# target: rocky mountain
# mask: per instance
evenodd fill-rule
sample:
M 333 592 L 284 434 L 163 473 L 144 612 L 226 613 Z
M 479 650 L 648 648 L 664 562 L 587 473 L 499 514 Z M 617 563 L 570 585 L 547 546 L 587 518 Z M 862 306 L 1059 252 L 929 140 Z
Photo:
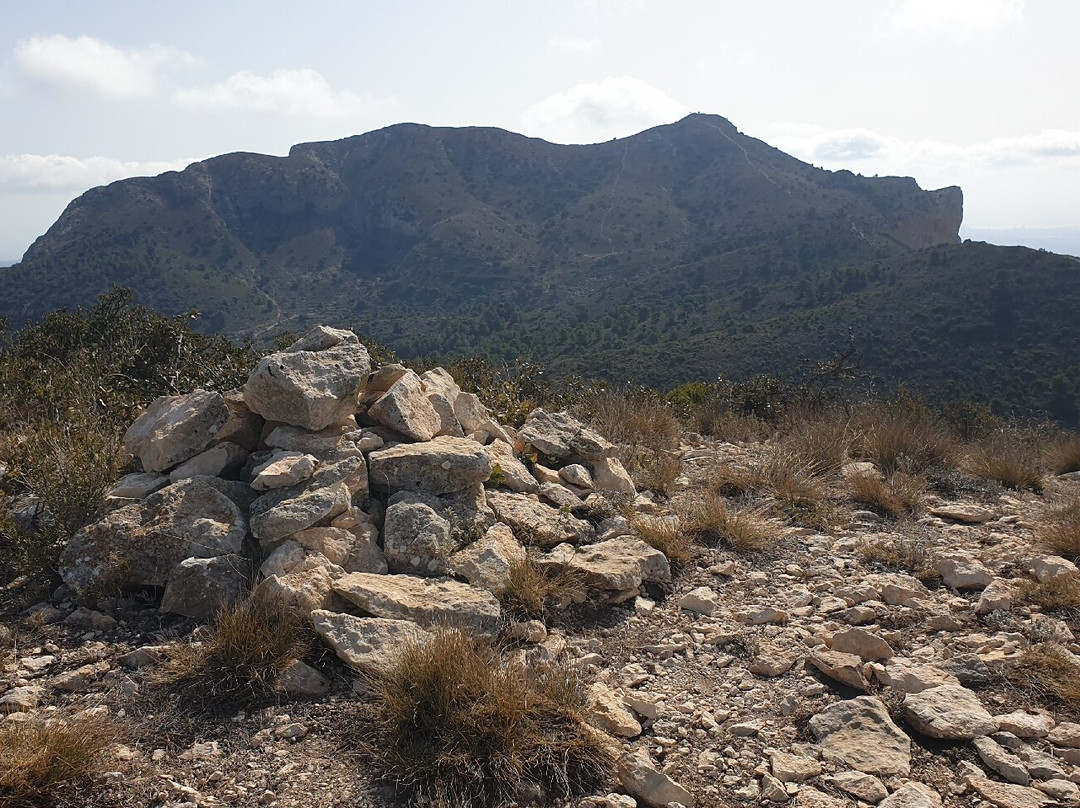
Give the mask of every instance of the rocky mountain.
M 352 326 L 407 356 L 474 353 L 545 360 L 561 370 L 665 384 L 745 370 L 717 364 L 717 347 L 763 341 L 782 362 L 756 361 L 754 372 L 785 370 L 810 341 L 814 352 L 830 351 L 831 334 L 806 333 L 806 323 L 826 318 L 842 332 L 870 308 L 887 312 L 894 326 L 862 335 L 869 370 L 891 380 L 897 345 L 925 315 L 915 301 L 975 284 L 986 265 L 1022 276 L 1034 307 L 1049 286 L 1073 296 L 1075 268 L 1031 251 L 985 252 L 958 246 L 963 197 L 958 187 L 923 192 L 911 178 L 870 178 L 815 168 L 741 133 L 723 117 L 697 114 L 626 138 L 588 146 L 557 145 L 492 128 L 435 128 L 408 123 L 333 142 L 300 144 L 285 158 L 243 153 L 217 157 L 162 176 L 120 181 L 79 196 L 15 266 L 4 271 L 5 289 L 0 312 L 16 325 L 55 308 L 88 302 L 115 285 L 133 287 L 140 301 L 168 313 L 199 308 L 205 329 L 259 339 L 285 329 L 299 331 L 318 321 Z M 931 322 L 925 352 L 950 377 L 951 349 Z M 978 323 L 993 320 L 993 303 L 978 299 L 964 314 Z M 897 282 L 924 265 L 938 270 L 918 275 L 931 285 Z M 1043 375 L 1067 369 L 1056 348 Z

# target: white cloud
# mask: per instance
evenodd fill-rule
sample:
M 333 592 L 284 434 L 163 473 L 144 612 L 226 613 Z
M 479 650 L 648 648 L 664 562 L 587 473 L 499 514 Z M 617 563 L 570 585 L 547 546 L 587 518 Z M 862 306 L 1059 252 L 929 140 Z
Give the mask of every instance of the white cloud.
M 999 168 L 1053 165 L 1062 168 L 1080 168 L 1080 131 L 1049 129 L 1033 134 L 997 138 L 967 146 L 943 141 L 925 140 L 910 141 L 864 129 L 826 130 L 798 125 L 772 127 L 772 132 L 766 139 L 778 148 L 810 162 L 830 168 L 848 168 L 865 173 L 914 174 L 918 171 L 936 171 L 952 168 Z
M 14 62 L 20 76 L 35 85 L 67 93 L 88 92 L 113 99 L 136 99 L 152 95 L 163 72 L 170 69 L 191 67 L 199 63 L 197 58 L 181 50 L 156 44 L 137 49 L 121 49 L 95 38 L 83 36 L 74 39 L 61 35 L 23 39 L 15 47 Z
M 602 42 L 597 38 L 582 38 L 557 36 L 550 39 L 547 44 L 552 50 L 564 52 L 581 54 L 595 52 L 602 48 Z
M 606 78 L 598 82 L 581 84 L 563 92 L 556 93 L 526 109 L 521 117 L 525 133 L 564 143 L 591 143 L 629 135 L 659 124 L 670 123 L 686 115 L 689 110 L 685 106 L 654 86 L 640 79 L 624 76 Z
M 894 22 L 901 26 L 911 28 L 955 28 L 960 27 L 993 28 L 1021 21 L 1026 0 L 903 0 L 893 16 Z
M 181 90 L 175 94 L 175 100 L 181 105 L 196 108 L 223 109 L 242 109 L 299 115 L 328 116 L 345 115 L 356 111 L 362 103 L 360 97 L 346 90 L 337 90 L 317 71 L 310 69 L 282 69 L 265 76 L 246 71 L 241 71 L 214 85 Z
M 173 170 L 181 170 L 195 160 L 163 161 L 124 161 L 98 156 L 83 159 L 64 155 L 19 154 L 15 155 L 0 155 L 0 190 L 58 190 L 79 191 L 128 177 L 154 175 Z

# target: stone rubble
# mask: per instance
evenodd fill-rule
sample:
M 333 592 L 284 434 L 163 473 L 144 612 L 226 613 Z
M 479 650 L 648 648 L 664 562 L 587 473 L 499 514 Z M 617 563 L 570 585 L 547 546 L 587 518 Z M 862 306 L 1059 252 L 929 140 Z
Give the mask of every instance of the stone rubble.
M 1080 802 L 1080 725 L 1054 709 L 1012 702 L 995 690 L 996 670 L 1049 640 L 1071 655 L 1080 652 L 1069 623 L 1024 601 L 1026 582 L 1077 582 L 1080 573 L 1070 560 L 1032 551 L 1028 501 L 1005 494 L 993 502 L 937 499 L 913 528 L 927 534 L 932 562 L 918 576 L 870 564 L 860 548 L 895 540 L 896 524 L 852 511 L 850 523 L 830 531 L 772 525 L 777 550 L 752 557 L 709 548 L 675 574 L 665 554 L 645 543 L 617 510 L 629 503 L 650 519 L 674 519 L 668 502 L 639 495 L 611 443 L 567 414 L 535 410 L 518 431 L 499 424 L 441 368 L 421 374 L 390 364 L 372 372 L 367 351 L 351 333 L 320 327 L 259 364 L 242 390 L 221 394 L 204 391 L 156 400 L 128 431 L 125 444 L 144 469 L 120 480 L 109 493 L 111 511 L 72 537 L 60 558 L 66 593 L 27 612 L 27 619 L 75 633 L 80 646 L 21 648 L 0 677 L 0 714 L 25 721 L 70 700 L 131 688 L 170 653 L 159 640 L 136 641 L 114 607 L 91 602 L 103 591 L 154 591 L 163 611 L 204 623 L 253 588 L 307 611 L 313 631 L 348 669 L 370 676 L 406 643 L 418 642 L 433 628 L 451 624 L 507 640 L 520 658 L 564 660 L 588 677 L 591 722 L 618 750 L 617 782 L 577 807 L 752 805 L 1019 808 Z M 509 620 L 500 603 L 514 567 L 528 560 L 549 573 L 572 575 L 581 585 L 575 599 L 610 618 L 587 630 Z M 218 789 L 206 778 L 188 785 L 162 775 L 162 804 L 279 804 L 270 779 Z M 751 465 L 759 448 L 694 438 L 683 447 L 680 489 L 689 496 L 718 463 Z M 291 749 L 318 742 L 317 726 L 280 713 L 251 736 L 251 755 L 275 755 L 285 766 Z M 118 759 L 222 766 L 224 745 L 200 741 L 182 751 L 117 749 Z M 299 699 L 340 699 L 328 673 L 297 661 L 281 679 L 285 692 Z M 288 791 L 289 772 L 273 781 L 278 792 Z

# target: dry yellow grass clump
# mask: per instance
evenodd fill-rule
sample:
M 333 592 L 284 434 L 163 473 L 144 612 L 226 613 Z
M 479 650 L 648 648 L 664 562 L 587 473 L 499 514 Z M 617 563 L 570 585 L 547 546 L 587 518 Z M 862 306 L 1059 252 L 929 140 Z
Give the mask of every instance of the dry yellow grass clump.
M 104 750 L 112 742 L 113 730 L 98 719 L 37 722 L 4 722 L 0 727 L 0 807 L 15 808 L 71 803 L 61 801 L 58 795 L 63 788 L 89 777 Z
M 680 521 L 686 534 L 695 541 L 706 546 L 723 546 L 739 553 L 759 552 L 769 547 L 770 535 L 766 524 L 759 512 L 746 509 L 737 509 L 728 504 L 723 497 L 715 494 L 707 494 L 685 505 L 680 512 Z
M 886 516 L 897 519 L 914 514 L 919 510 L 926 487 L 925 479 L 898 471 L 884 480 L 875 472 L 854 473 L 848 480 L 848 488 L 853 501 L 870 509 L 882 516 Z
M 587 697 L 577 675 L 566 666 L 529 666 L 505 661 L 489 643 L 456 629 L 446 629 L 423 641 L 408 645 L 372 682 L 377 697 L 376 718 L 370 750 L 386 777 L 410 790 L 415 798 L 441 805 L 501 806 L 522 798 L 537 788 L 549 799 L 562 799 L 594 789 L 609 775 L 614 761 L 608 743 L 585 723 Z
M 911 474 L 920 474 L 949 467 L 954 463 L 956 452 L 956 441 L 946 429 L 927 417 L 913 415 L 897 409 L 881 405 L 872 405 L 862 409 L 854 419 L 858 435 L 853 444 L 856 454 L 872 462 L 888 477 L 899 470 Z
M 1044 486 L 1043 451 L 1041 444 L 1032 437 L 1013 430 L 996 433 L 976 443 L 971 449 L 964 465 L 968 472 L 980 478 L 997 482 L 1011 489 L 1042 492 Z
M 304 655 L 310 639 L 306 623 L 296 611 L 257 592 L 245 600 L 221 610 L 213 627 L 201 642 L 177 646 L 162 673 L 163 682 L 171 688 L 189 696 L 191 704 L 199 710 L 213 712 L 257 703 L 277 694 L 279 677 L 286 667 Z
M 1048 507 L 1043 514 L 1036 531 L 1037 540 L 1046 548 L 1056 554 L 1074 561 L 1080 560 L 1080 496 L 1074 495 Z
M 1057 475 L 1080 471 L 1080 437 L 1071 436 L 1061 438 L 1050 443 L 1046 450 L 1046 458 L 1047 464 L 1053 473 Z
M 553 612 L 566 608 L 580 594 L 584 594 L 584 583 L 581 576 L 573 571 L 540 568 L 531 558 L 527 557 L 524 561 L 512 563 L 509 570 L 510 585 L 499 596 L 501 607 L 506 615 L 517 618 L 547 620 Z
M 685 565 L 693 559 L 694 542 L 681 527 L 678 520 L 673 518 L 644 516 L 631 517 L 630 524 L 641 538 L 652 547 L 662 552 L 673 565 Z

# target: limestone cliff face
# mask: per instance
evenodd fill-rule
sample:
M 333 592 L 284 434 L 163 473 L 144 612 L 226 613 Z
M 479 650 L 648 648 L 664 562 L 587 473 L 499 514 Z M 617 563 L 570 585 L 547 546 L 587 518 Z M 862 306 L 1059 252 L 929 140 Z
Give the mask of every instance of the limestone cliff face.
M 898 223 L 890 235 L 899 242 L 910 249 L 919 249 L 946 244 L 960 243 L 959 231 L 963 217 L 963 194 L 961 189 L 955 185 L 929 192 L 931 210 L 917 214 Z

